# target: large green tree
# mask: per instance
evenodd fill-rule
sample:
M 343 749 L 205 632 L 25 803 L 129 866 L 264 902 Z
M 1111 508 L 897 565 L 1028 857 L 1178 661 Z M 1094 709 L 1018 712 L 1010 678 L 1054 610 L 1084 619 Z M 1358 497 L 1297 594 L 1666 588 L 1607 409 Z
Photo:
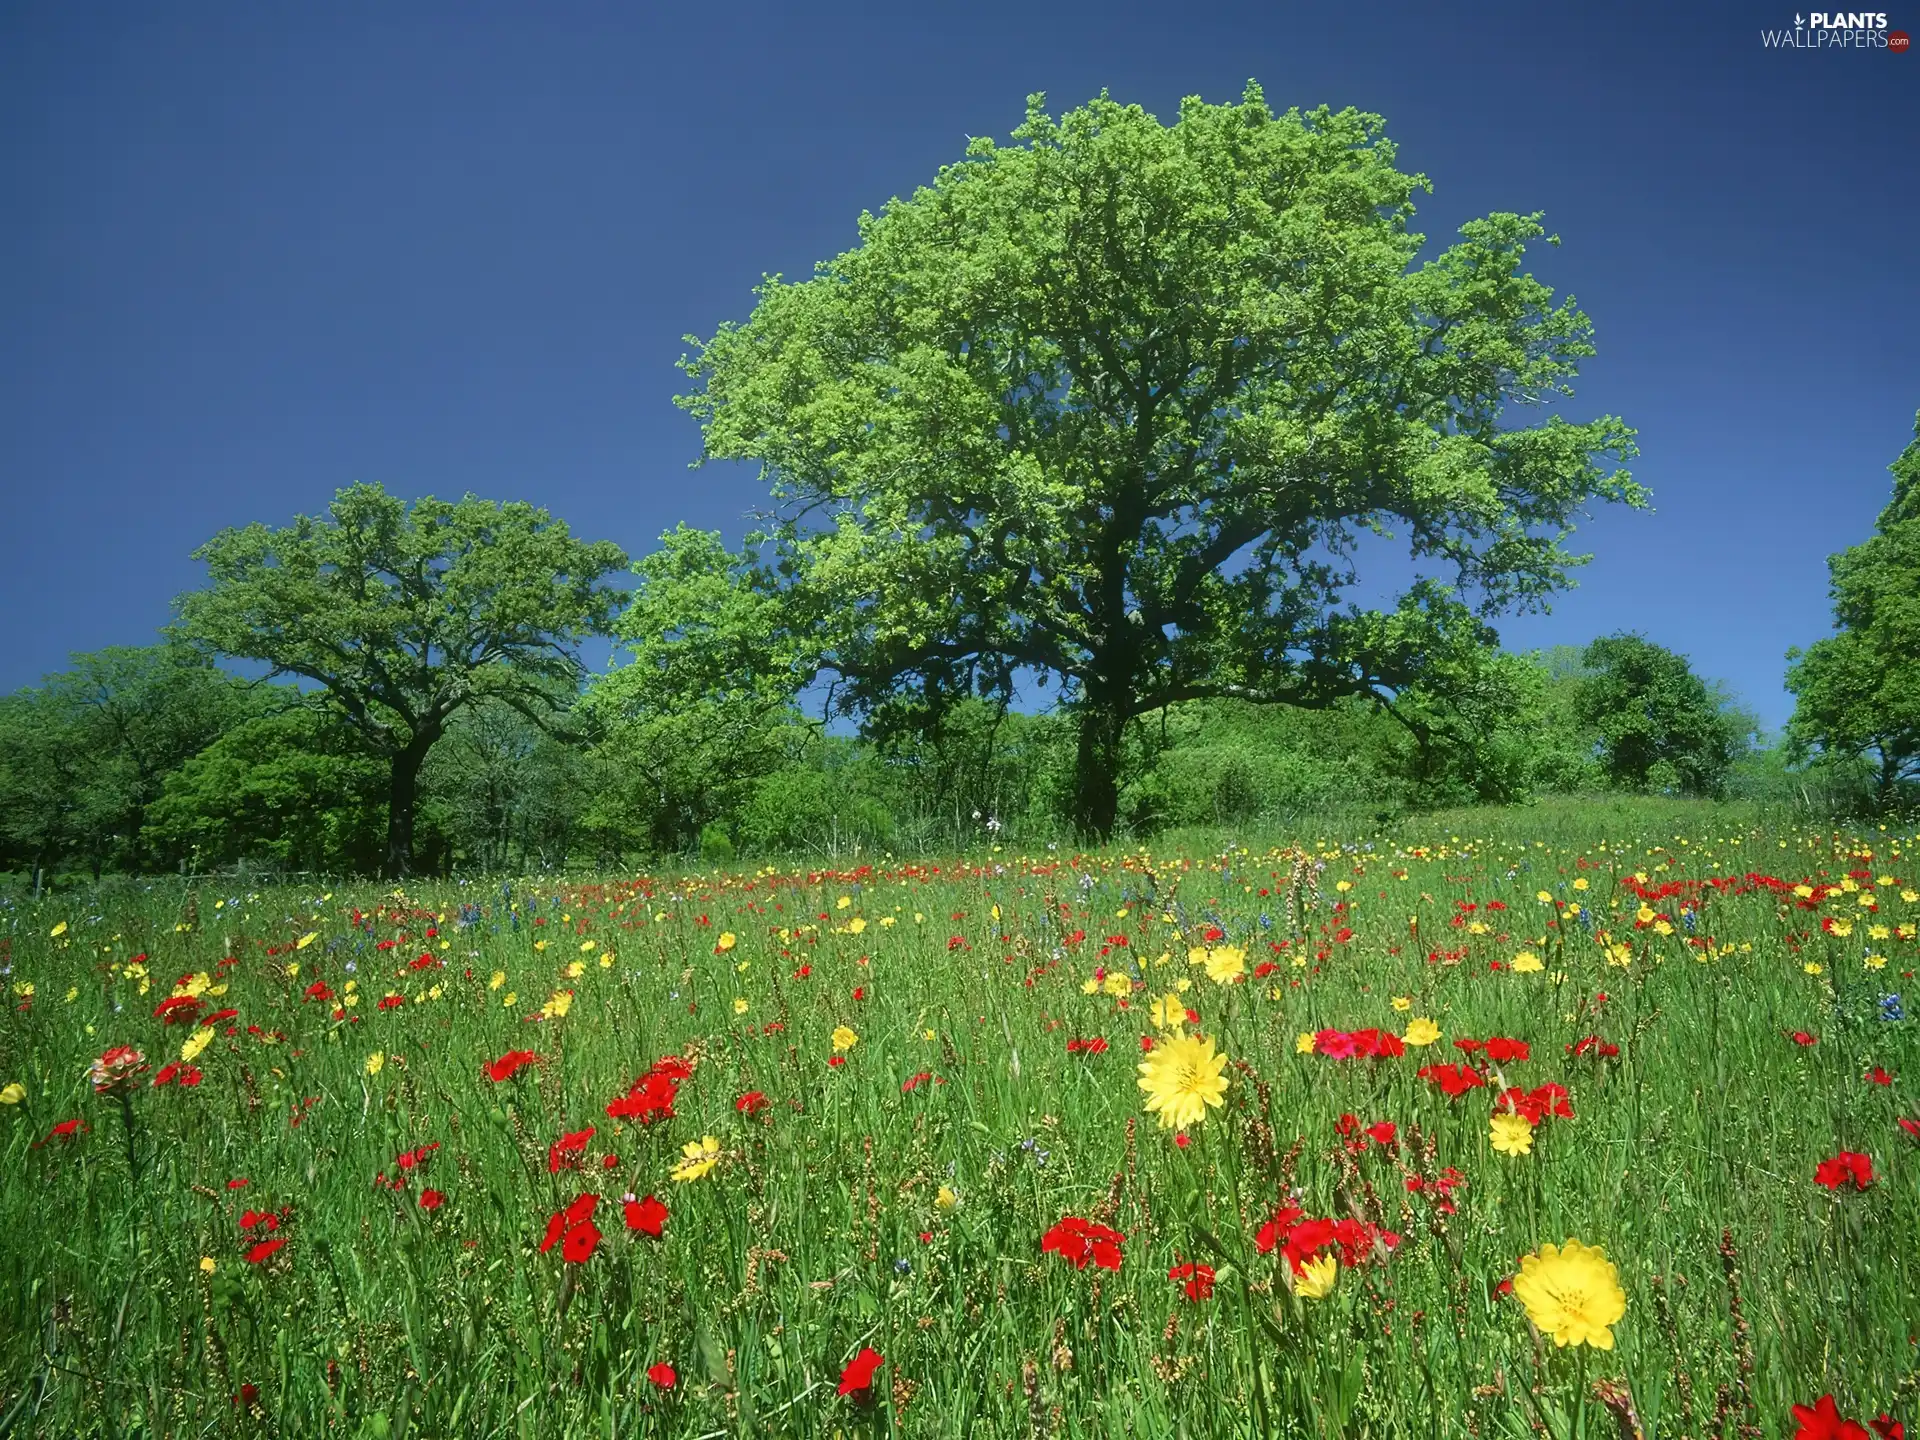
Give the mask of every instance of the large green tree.
M 1597 736 L 1599 768 L 1612 784 L 1627 789 L 1672 789 L 1695 795 L 1720 795 L 1735 759 L 1747 750 L 1754 722 L 1694 672 L 1686 658 L 1635 634 L 1619 634 L 1594 640 L 1582 654 L 1584 672 L 1575 684 L 1574 709 L 1576 722 Z
M 1591 345 L 1587 318 L 1522 268 L 1538 217 L 1496 213 L 1463 226 L 1460 241 L 1424 262 L 1409 219 L 1425 178 L 1399 171 L 1379 118 L 1349 110 L 1275 113 L 1252 84 L 1238 105 L 1185 101 L 1174 125 L 1104 97 L 1054 120 L 1035 96 L 1011 147 L 980 138 L 930 186 L 859 220 L 859 243 L 798 284 L 768 277 L 747 322 L 723 326 L 683 362 L 697 387 L 680 401 L 702 422 L 705 458 L 758 460 L 779 504 L 769 534 L 792 625 L 816 632 L 838 702 L 853 712 L 930 714 L 966 692 L 1009 697 L 1022 679 L 1059 684 L 1078 725 L 1074 819 L 1097 834 L 1113 825 L 1124 730 L 1131 719 L 1181 701 L 1226 696 L 1319 707 L 1356 694 L 1386 701 L 1427 674 L 1427 656 L 1488 640 L 1480 616 L 1539 603 L 1567 582 L 1571 518 L 1591 499 L 1643 503 L 1629 475 L 1600 462 L 1630 454 L 1632 433 L 1618 418 L 1508 425 L 1508 409 L 1561 395 Z M 1400 533 L 1425 580 L 1381 613 L 1339 608 L 1365 535 Z
M 1801 756 L 1815 749 L 1836 756 L 1864 756 L 1874 761 L 1878 793 L 1884 801 L 1903 781 L 1920 780 L 1920 416 L 1916 414 L 1914 438 L 1890 467 L 1895 479 L 1894 497 L 1879 517 L 1873 537 L 1829 558 L 1830 588 L 1838 634 L 1817 641 L 1804 652 L 1790 651 L 1787 684 L 1798 702 L 1787 732 L 1790 746 Z
M 565 523 L 525 502 L 404 500 L 376 485 L 358 484 L 340 491 L 324 517 L 301 516 L 285 529 L 258 524 L 221 531 L 194 554 L 208 566 L 210 585 L 178 599 L 177 634 L 221 653 L 259 662 L 320 687 L 319 698 L 355 730 L 388 770 L 385 874 L 406 875 L 412 865 L 418 778 L 427 756 L 457 712 L 481 702 L 508 705 L 543 727 L 556 724 L 583 671 L 575 647 L 584 635 L 605 629 L 619 596 L 603 579 L 627 562 L 617 545 L 576 540 Z

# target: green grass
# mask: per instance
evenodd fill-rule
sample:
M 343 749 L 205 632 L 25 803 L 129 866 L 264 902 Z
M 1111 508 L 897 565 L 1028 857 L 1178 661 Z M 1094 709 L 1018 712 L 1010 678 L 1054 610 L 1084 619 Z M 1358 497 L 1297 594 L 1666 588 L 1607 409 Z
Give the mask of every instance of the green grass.
M 1920 1149 L 1895 1122 L 1920 1112 L 1914 1019 L 1884 1019 L 1883 994 L 1917 1008 L 1913 836 L 1805 834 L 1714 807 L 1559 807 L 1402 821 L 1377 834 L 1304 833 L 1225 851 L 1204 835 L 1085 856 L 1002 852 L 836 873 L 749 871 L 595 881 L 225 892 L 216 881 L 57 896 L 0 911 L 1 1077 L 26 1095 L 0 1112 L 0 1434 L 773 1435 L 1615 1435 L 1595 1382 L 1628 1395 L 1646 1436 L 1793 1435 L 1790 1406 L 1833 1391 L 1844 1414 L 1914 1421 L 1920 1362 Z M 1557 1349 L 1499 1287 L 1526 1253 L 1573 1236 L 1606 1249 L 1628 1297 L 1611 1352 Z M 1135 1071 L 1152 1001 L 1186 980 L 1182 998 L 1232 1060 L 1227 1097 L 1179 1149 L 1144 1111 Z M 1298 1300 L 1254 1235 L 1289 1195 L 1311 1216 L 1367 1218 L 1401 1236 L 1389 1259 L 1344 1270 L 1326 1300 Z M 1454 1038 L 1524 1039 L 1531 1058 L 1501 1067 L 1514 1084 L 1565 1086 L 1576 1118 L 1545 1120 L 1525 1157 L 1489 1147 L 1493 1086 L 1450 1101 L 1416 1070 L 1462 1059 Z M 182 977 L 207 974 L 200 1014 L 233 1007 L 197 1058 L 198 1087 L 149 1083 L 197 1029 L 153 1015 Z M 1404 1028 L 1423 1015 L 1445 1032 L 1438 1045 L 1375 1061 L 1299 1052 L 1301 1031 Z M 1834 883 L 1866 873 L 1810 910 L 1762 885 L 1698 886 L 1652 905 L 1674 933 L 1634 924 L 1640 900 L 1623 885 L 1748 876 Z M 690 1057 L 673 1118 L 642 1124 L 605 1111 L 658 1057 Z M 1118 1273 L 1041 1253 L 1041 1235 L 1071 1214 L 1125 1234 Z M 550 1216 L 584 1192 L 598 1193 L 599 1246 L 579 1265 L 538 1249 Z M 1187 958 L 1210 925 L 1273 973 L 1221 988 Z M 88 1086 L 87 1063 L 114 1044 L 139 1046 L 151 1068 L 125 1104 Z M 1844 1150 L 1871 1156 L 1874 1184 L 1835 1195 L 1813 1183 L 1818 1162 Z M 672 1212 L 660 1242 L 627 1230 L 620 1196 L 657 1194 Z M 843 1366 L 867 1345 L 886 1357 L 866 1401 L 836 1394 Z M 253 1265 L 245 1209 L 282 1214 L 279 1252 Z M 683 1144 L 713 1135 L 722 1159 L 704 1178 L 671 1180 Z M 1339 1117 L 1396 1123 L 1395 1141 L 1350 1154 Z M 1184 1260 L 1216 1267 L 1213 1296 L 1190 1302 L 1166 1272 Z M 1452 1167 L 1464 1177 L 1447 1215 L 1406 1183 Z M 591 1125 L 580 1169 L 550 1170 L 550 1145 Z M 1623 966 L 1562 905 L 1571 901 L 1631 948 Z M 515 1048 L 541 1059 L 501 1084 L 483 1067 Z M 1084 982 L 1139 970 L 1126 1003 Z M 1619 1046 L 1615 1060 L 1566 1053 L 1589 1033 Z M 1526 949 L 1546 962 L 1537 974 L 1498 969 Z M 664 1361 L 679 1377 L 663 1391 L 645 1373 Z M 831 1066 L 838 1025 L 860 1040 Z M 564 1017 L 529 1018 L 570 989 Z M 411 1171 L 397 1156 L 438 1143 Z

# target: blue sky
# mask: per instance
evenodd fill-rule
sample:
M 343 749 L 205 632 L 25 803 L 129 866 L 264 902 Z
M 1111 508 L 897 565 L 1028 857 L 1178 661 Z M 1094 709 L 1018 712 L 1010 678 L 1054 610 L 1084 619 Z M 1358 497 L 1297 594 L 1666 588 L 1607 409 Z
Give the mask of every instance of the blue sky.
M 200 581 L 189 551 L 221 526 L 321 510 L 337 486 L 366 478 L 403 492 L 527 498 L 636 553 L 679 519 L 738 535 L 759 485 L 742 469 L 689 470 L 698 429 L 672 405 L 683 336 L 745 315 L 761 272 L 796 274 L 853 242 L 855 216 L 928 180 L 976 134 L 1006 135 L 1035 89 L 1064 109 L 1104 88 L 1170 119 L 1183 94 L 1229 101 L 1253 75 L 1275 105 L 1352 105 L 1384 114 L 1404 164 L 1434 181 L 1418 223 L 1437 242 L 1485 210 L 1540 210 L 1565 243 L 1531 267 L 1593 316 L 1599 344 L 1570 410 L 1619 413 L 1638 428 L 1655 514 L 1601 514 L 1581 534 L 1597 558 L 1553 613 L 1502 627 L 1512 646 L 1576 643 L 1626 627 L 1687 653 L 1774 725 L 1786 718 L 1782 652 L 1827 632 L 1824 557 L 1867 534 L 1920 404 L 1920 307 L 1915 304 L 1920 54 L 1763 49 L 1759 31 L 1792 24 L 1787 5 L 1052 5 L 1024 12 L 968 6 L 332 5 L 302 9 L 178 2 L 150 7 L 10 3 L 0 19 L 0 689 L 31 682 L 74 650 L 150 641 L 174 594 Z M 1920 32 L 1917 0 L 1889 24 Z

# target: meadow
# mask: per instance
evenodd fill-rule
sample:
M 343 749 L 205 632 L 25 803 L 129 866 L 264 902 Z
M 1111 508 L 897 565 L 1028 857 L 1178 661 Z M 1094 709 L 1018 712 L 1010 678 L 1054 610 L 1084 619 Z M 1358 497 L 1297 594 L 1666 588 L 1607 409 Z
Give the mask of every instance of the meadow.
M 1466 813 L 1233 844 L 1191 836 L 1093 852 L 983 845 L 963 856 L 612 877 L 270 887 L 166 879 L 16 901 L 1 910 L 0 1432 L 39 1435 L 1809 1436 L 1891 1440 L 1920 1402 L 1920 1062 L 1913 1013 L 1920 870 L 1910 830 L 1809 831 L 1726 809 L 1620 806 Z

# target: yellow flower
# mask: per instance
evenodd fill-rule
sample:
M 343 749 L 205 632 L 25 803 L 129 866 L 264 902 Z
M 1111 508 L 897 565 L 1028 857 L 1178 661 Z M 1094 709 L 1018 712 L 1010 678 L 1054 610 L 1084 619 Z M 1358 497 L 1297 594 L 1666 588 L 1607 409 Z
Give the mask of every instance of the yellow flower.
M 851 1028 L 844 1025 L 836 1026 L 831 1037 L 834 1050 L 838 1052 L 848 1051 L 858 1043 L 859 1037 Z
M 935 1202 L 936 1207 L 943 1211 L 951 1211 L 959 1205 L 959 1198 L 956 1192 L 949 1186 L 944 1184 L 939 1187 Z
M 1574 890 L 1584 892 L 1590 888 L 1589 883 L 1583 876 L 1575 879 L 1572 883 Z
M 1215 948 L 1209 952 L 1206 964 L 1207 975 L 1217 984 L 1228 985 L 1240 979 L 1245 973 L 1245 951 L 1241 948 L 1224 946 Z
M 538 952 L 542 952 L 548 947 L 548 941 L 543 938 L 534 941 L 533 948 Z
M 1803 972 L 1811 976 L 1817 976 L 1823 973 L 1823 968 L 1818 962 L 1807 962 L 1803 964 Z
M 1545 890 L 1541 890 L 1536 893 L 1536 900 L 1542 903 L 1551 903 L 1553 899 L 1551 893 Z
M 181 1062 L 191 1062 L 204 1050 L 214 1037 L 215 1033 L 213 1028 L 203 1026 L 192 1032 L 182 1044 L 180 1054 Z
M 26 1090 L 22 1082 L 14 1081 L 0 1089 L 0 1104 L 11 1105 L 21 1104 L 26 1095 Z
M 296 950 L 303 950 L 312 944 L 318 937 L 319 932 L 315 931 L 307 933 L 300 937 L 296 944 Z
M 1533 1125 L 1524 1115 L 1509 1112 L 1495 1114 L 1490 1121 L 1490 1137 L 1493 1148 L 1501 1153 L 1513 1156 L 1529 1154 L 1533 1144 Z
M 864 917 L 856 916 L 849 921 L 846 928 L 849 934 L 857 935 L 861 934 L 867 926 L 867 922 Z
M 546 1018 L 561 1018 L 568 1014 L 573 998 L 572 991 L 556 991 L 542 1007 L 541 1013 Z
M 1207 1107 L 1219 1108 L 1229 1084 L 1223 1072 L 1227 1057 L 1217 1053 L 1212 1039 L 1198 1036 L 1181 1036 L 1160 1042 L 1138 1065 L 1138 1086 L 1146 1095 L 1145 1107 L 1149 1113 L 1158 1113 L 1160 1127 L 1183 1130 L 1205 1118 Z
M 1125 972 L 1114 971 L 1108 974 L 1101 987 L 1106 994 L 1114 998 L 1126 998 L 1132 994 L 1132 980 Z
M 564 968 L 564 974 L 569 978 L 579 978 L 584 972 L 584 964 L 578 960 L 570 963 Z
M 937 1038 L 937 1034 L 935 1030 L 931 1028 L 925 1028 L 923 1031 L 923 1039 L 928 1042 L 932 1042 Z
M 1392 1008 L 1397 1012 L 1403 1012 L 1410 1009 L 1413 1002 L 1410 996 L 1396 996 L 1391 999 Z
M 597 942 L 589 939 L 582 942 L 579 947 L 580 953 L 584 954 L 589 953 L 597 947 Z
M 1612 1326 L 1624 1316 L 1626 1300 L 1614 1266 L 1599 1247 L 1585 1246 L 1570 1237 L 1561 1249 L 1545 1243 L 1538 1254 L 1524 1256 L 1512 1293 L 1522 1302 L 1533 1325 L 1552 1337 L 1557 1347 L 1586 1344 L 1605 1351 L 1613 1348 Z
M 1511 968 L 1517 973 L 1533 973 L 1544 969 L 1543 963 L 1537 955 L 1530 951 L 1521 951 L 1514 957 Z
M 1301 1031 L 1296 1036 L 1296 1054 L 1313 1054 L 1316 1047 L 1316 1037 L 1314 1032 Z
M 733 1001 L 733 1012 L 737 1015 L 742 1015 L 748 1012 L 749 1007 L 749 1003 L 744 997 L 736 997 Z
M 517 1002 L 517 992 L 509 991 L 503 998 L 503 1008 L 511 1008 L 515 1006 Z
M 1442 1032 L 1430 1018 L 1420 1017 L 1411 1021 L 1402 1037 L 1405 1044 L 1415 1047 L 1424 1047 L 1435 1043 L 1440 1037 Z
M 683 1160 L 677 1164 L 671 1173 L 671 1178 L 677 1182 L 687 1182 L 701 1178 L 710 1173 L 717 1163 L 719 1155 L 719 1144 L 716 1138 L 709 1135 L 698 1141 L 689 1141 L 682 1148 Z
M 492 991 L 497 991 L 503 986 L 506 980 L 506 973 L 501 970 L 497 970 L 492 973 L 488 982 L 488 988 Z
M 1096 977 L 1090 977 L 1082 983 L 1081 988 L 1083 994 L 1092 995 L 1099 993 L 1101 986 L 1101 980 Z
M 212 1256 L 203 1256 L 199 1263 L 199 1268 L 203 1273 L 210 1274 L 214 1273 L 217 1268 L 217 1263 Z
M 852 902 L 849 896 L 840 896 L 836 902 L 836 909 L 843 910 L 849 908 Z
M 1878 970 L 1884 967 L 1887 963 L 1886 958 L 1882 955 L 1875 953 L 1866 956 L 1863 961 L 1867 968 Z
M 611 968 L 616 960 L 616 952 L 610 950 L 601 952 L 598 963 L 601 968 Z
M 715 945 L 715 953 L 726 953 L 731 951 L 737 943 L 737 937 L 734 932 L 724 931 L 718 938 Z
M 1187 953 L 1187 961 L 1190 966 L 1198 966 L 1206 964 L 1208 959 L 1208 952 L 1205 946 L 1192 946 Z
M 1186 1006 L 1177 994 L 1169 992 L 1154 1003 L 1149 1012 L 1149 1019 L 1156 1028 L 1165 1031 L 1177 1031 L 1183 1028 L 1186 1020 Z
M 1298 1271 L 1289 1270 L 1289 1285 L 1295 1295 L 1303 1300 L 1317 1300 L 1325 1298 L 1333 1291 L 1338 1277 L 1339 1265 L 1337 1258 L 1330 1253 L 1304 1262 Z
M 1838 937 L 1844 938 L 1851 935 L 1853 928 L 1852 921 L 1835 920 L 1830 923 L 1830 933 Z
M 385 1059 L 383 1052 L 374 1051 L 367 1056 L 365 1062 L 365 1073 L 369 1076 L 379 1075 L 384 1065 Z

